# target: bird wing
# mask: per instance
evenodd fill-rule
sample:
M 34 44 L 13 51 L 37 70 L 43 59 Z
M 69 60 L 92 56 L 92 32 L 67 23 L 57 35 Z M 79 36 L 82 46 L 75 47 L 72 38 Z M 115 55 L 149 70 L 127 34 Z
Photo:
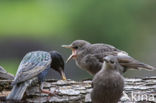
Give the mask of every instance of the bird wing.
M 135 59 L 128 55 L 118 55 L 117 57 L 118 59 L 120 64 L 125 67 L 129 68 L 133 68 L 137 69 L 142 68 L 149 70 L 156 70 L 156 68 L 152 66 L 139 61 Z
M 92 44 L 90 48 L 93 50 L 90 50 L 94 52 L 92 53 L 97 53 L 110 52 L 118 51 L 119 53 L 120 50 L 111 45 L 105 44 L 101 44 L 103 43 L 99 44 Z
M 135 59 L 128 55 L 129 54 L 124 51 L 122 51 L 118 49 L 111 45 L 106 44 L 102 44 L 103 43 L 99 44 L 92 44 L 92 46 L 90 46 L 91 51 L 90 49 L 91 52 L 92 50 L 91 54 L 93 54 L 97 55 L 97 58 L 102 58 L 98 60 L 102 60 L 103 58 L 104 57 L 110 55 L 118 56 L 117 57 L 118 59 L 120 64 L 125 67 L 127 67 L 124 69 L 129 68 L 135 68 L 133 69 L 144 68 L 150 70 L 156 70 L 156 68 L 147 64 L 141 62 Z
M 34 51 L 36 52 L 31 52 L 26 54 L 22 60 L 17 71 L 14 81 L 12 84 L 14 85 L 15 84 L 28 80 L 36 76 L 44 70 L 46 69 L 49 64 L 50 66 L 51 60 L 52 62 L 50 54 L 48 52 L 40 51 Z
M 121 52 L 115 51 L 111 51 L 113 52 L 108 52 L 98 53 L 92 54 L 101 62 L 103 62 L 103 57 L 110 55 L 116 56 L 117 57 L 120 64 L 121 65 L 124 67 L 125 67 L 122 71 L 124 72 L 129 68 L 139 69 L 142 68 L 149 70 L 156 70 L 156 68 L 152 66 L 141 62 L 135 59 L 128 55 L 129 54 L 124 51 L 119 51 Z

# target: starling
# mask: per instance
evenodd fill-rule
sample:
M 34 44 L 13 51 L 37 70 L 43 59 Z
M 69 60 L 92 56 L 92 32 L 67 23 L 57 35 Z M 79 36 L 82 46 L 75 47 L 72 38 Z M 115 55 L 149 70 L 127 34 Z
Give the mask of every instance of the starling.
M 62 56 L 56 51 L 44 52 L 46 51 L 33 51 L 35 52 L 30 52 L 25 55 L 19 66 L 15 77 L 13 83 L 12 81 L 13 89 L 12 88 L 11 92 L 7 97 L 8 100 L 14 100 L 18 101 L 21 100 L 26 90 L 36 79 L 37 78 L 39 82 L 40 83 L 44 81 L 45 77 L 50 69 L 51 68 L 55 70 L 61 74 L 63 80 L 67 80 L 66 79 L 64 72 L 64 62 Z M 45 93 L 50 93 L 50 91 L 43 90 L 43 88 L 41 85 L 41 91 Z
M 11 74 L 7 72 L 4 68 L 0 66 L 0 79 L 9 80 L 13 80 L 14 79 L 14 75 Z
M 147 64 L 141 63 L 143 62 L 138 61 L 130 56 L 124 51 L 118 49 L 113 46 L 106 44 L 102 43 L 92 44 L 84 40 L 75 40 L 69 45 L 62 45 L 62 47 L 68 48 L 72 49 L 72 53 L 68 59 L 67 58 L 67 63 L 71 58 L 75 59 L 77 66 L 88 71 L 91 75 L 95 75 L 102 67 L 103 61 L 103 57 L 110 55 L 118 56 L 117 57 L 119 62 L 124 68 L 121 70 L 119 71 L 124 72 L 129 68 L 137 69 L 142 68 L 144 68 L 148 70 L 155 70 L 155 67 L 153 67 Z
M 92 89 L 91 95 L 92 103 L 117 103 L 120 99 L 121 98 L 124 86 L 124 80 L 119 70 L 123 68 L 119 63 L 116 57 L 111 55 L 109 56 L 104 57 L 104 62 L 101 70 L 94 76 L 93 80 L 92 84 L 93 82 L 93 91 Z

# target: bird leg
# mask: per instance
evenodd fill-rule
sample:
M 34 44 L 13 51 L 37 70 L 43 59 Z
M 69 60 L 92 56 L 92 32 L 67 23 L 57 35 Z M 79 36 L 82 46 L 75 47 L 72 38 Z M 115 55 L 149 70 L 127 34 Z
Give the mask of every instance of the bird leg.
M 47 94 L 51 96 L 54 96 L 56 94 L 54 93 L 56 92 L 52 93 L 50 91 L 42 89 L 41 92 Z
M 53 91 L 55 92 L 52 92 L 48 90 L 44 90 L 43 88 L 43 84 L 41 84 L 41 89 L 40 87 L 41 92 L 49 95 L 50 96 L 54 96 L 58 94 L 58 91 L 56 90 Z

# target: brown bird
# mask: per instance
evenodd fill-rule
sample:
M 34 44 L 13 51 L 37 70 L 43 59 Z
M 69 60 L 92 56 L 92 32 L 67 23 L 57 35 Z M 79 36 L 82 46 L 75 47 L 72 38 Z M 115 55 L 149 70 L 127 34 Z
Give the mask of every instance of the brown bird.
M 136 69 L 140 68 L 144 68 L 148 70 L 153 70 L 156 68 L 147 64 L 141 63 L 143 62 L 138 61 L 130 56 L 124 51 L 118 49 L 113 46 L 106 44 L 102 43 L 92 44 L 84 40 L 75 40 L 69 45 L 62 45 L 62 47 L 68 48 L 72 49 L 72 53 L 68 59 L 67 58 L 67 63 L 71 58 L 75 59 L 76 63 L 79 67 L 88 71 L 91 75 L 95 75 L 102 67 L 103 61 L 103 57 L 110 55 L 112 55 L 117 56 L 119 63 L 124 67 L 123 70 L 119 70 L 122 72 L 125 72 L 128 68 L 132 68 Z
M 14 79 L 14 75 L 11 74 L 7 72 L 4 68 L 0 66 L 0 79 L 13 80 Z
M 114 56 L 108 56 L 104 57 L 104 62 L 101 70 L 94 76 L 93 81 L 93 89 L 91 93 L 91 95 L 92 103 L 117 103 L 120 99 L 121 98 L 124 86 L 124 80 L 122 76 L 119 72 L 119 70 L 123 68 L 118 62 L 117 58 Z

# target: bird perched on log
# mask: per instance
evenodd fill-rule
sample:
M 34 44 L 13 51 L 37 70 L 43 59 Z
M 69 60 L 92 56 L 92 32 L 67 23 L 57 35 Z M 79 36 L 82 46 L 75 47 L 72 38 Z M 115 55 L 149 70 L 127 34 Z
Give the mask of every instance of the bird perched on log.
M 111 45 L 106 44 L 102 43 L 92 44 L 84 40 L 75 40 L 69 45 L 62 45 L 62 47 L 68 48 L 72 49 L 72 53 L 68 59 L 67 58 L 67 63 L 71 58 L 75 59 L 76 63 L 79 67 L 88 71 L 91 75 L 95 75 L 102 67 L 103 61 L 103 57 L 110 55 L 112 55 L 117 56 L 119 63 L 124 67 L 122 71 L 121 69 L 121 72 L 125 72 L 128 68 L 132 68 L 136 69 L 140 68 L 144 68 L 148 70 L 155 70 L 155 67 L 151 66 L 147 64 L 145 64 L 135 59 L 130 56 L 124 51 L 118 49 Z
M 61 74 L 63 80 L 67 80 L 66 79 L 64 72 L 64 62 L 62 57 L 61 54 L 56 51 L 44 52 L 46 51 L 33 51 L 35 52 L 30 52 L 25 55 L 19 66 L 15 77 L 13 83 L 12 81 L 13 89 L 12 88 L 11 92 L 7 97 L 8 100 L 21 100 L 28 86 L 29 87 L 37 78 L 40 83 L 45 80 L 44 79 L 50 69 L 51 68 L 55 70 Z M 43 89 L 42 85 L 41 88 L 40 88 L 42 92 L 50 94 L 50 93 L 53 94 L 49 91 L 43 90 Z
M 13 80 L 14 79 L 14 75 L 11 74 L 7 72 L 4 68 L 0 66 L 0 79 Z
M 91 95 L 92 103 L 117 103 L 120 99 L 121 98 L 124 86 L 124 80 L 119 70 L 121 70 L 123 67 L 118 63 L 118 59 L 114 56 L 110 56 L 112 55 L 104 57 L 104 62 L 101 70 L 94 76 L 93 81 L 93 91 L 92 89 Z

